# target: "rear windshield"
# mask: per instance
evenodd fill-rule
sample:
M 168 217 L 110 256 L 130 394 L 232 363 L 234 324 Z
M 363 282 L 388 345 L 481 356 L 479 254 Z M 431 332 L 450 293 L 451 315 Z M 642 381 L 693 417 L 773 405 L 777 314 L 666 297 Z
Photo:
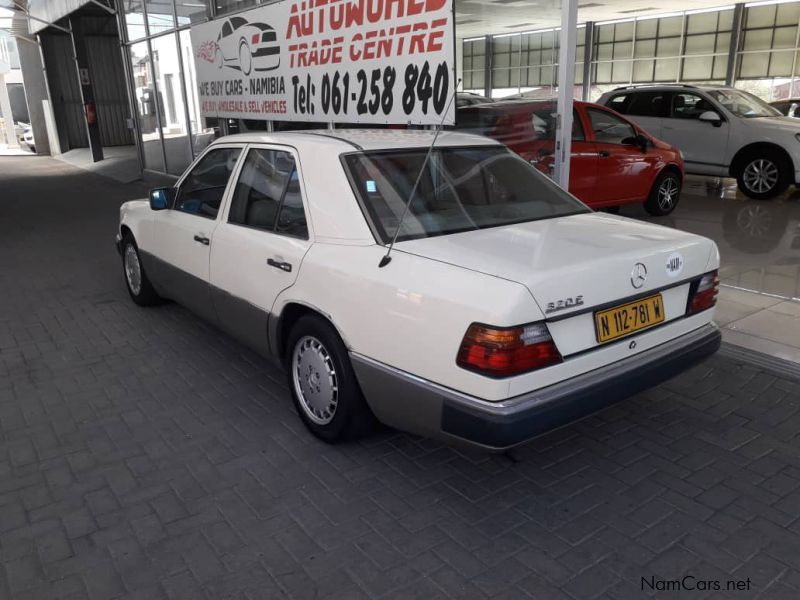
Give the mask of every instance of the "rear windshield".
M 427 149 L 357 153 L 345 155 L 344 160 L 360 202 L 367 213 L 378 238 L 385 244 L 390 242 L 396 231 L 417 177 L 420 181 L 398 236 L 398 241 L 435 236 L 589 212 L 586 206 L 566 193 L 532 166 L 501 145 L 434 149 L 420 177 Z

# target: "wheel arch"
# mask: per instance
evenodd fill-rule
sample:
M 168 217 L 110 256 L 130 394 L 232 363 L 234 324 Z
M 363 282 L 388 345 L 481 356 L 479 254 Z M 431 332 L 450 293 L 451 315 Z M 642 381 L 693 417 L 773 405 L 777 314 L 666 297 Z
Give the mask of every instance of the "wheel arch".
M 335 324 L 331 316 L 320 308 L 304 302 L 293 300 L 285 303 L 282 307 L 280 313 L 275 315 L 270 321 L 270 348 L 275 358 L 282 363 L 285 355 L 288 338 L 292 328 L 299 319 L 306 315 L 315 315 L 326 321 L 337 333 L 347 349 L 351 347 L 346 338 Z
M 662 173 L 669 172 L 673 172 L 677 174 L 682 184 L 684 179 L 684 174 L 680 167 L 675 163 L 667 163 L 659 172 L 656 178 L 658 178 Z
M 794 175 L 795 165 L 789 153 L 781 146 L 777 144 L 769 142 L 754 142 L 744 146 L 738 150 L 731 161 L 729 169 L 729 175 L 736 178 L 744 165 L 745 160 L 758 152 L 769 151 L 778 153 L 786 162 L 790 168 L 790 172 L 792 183 L 794 180 Z

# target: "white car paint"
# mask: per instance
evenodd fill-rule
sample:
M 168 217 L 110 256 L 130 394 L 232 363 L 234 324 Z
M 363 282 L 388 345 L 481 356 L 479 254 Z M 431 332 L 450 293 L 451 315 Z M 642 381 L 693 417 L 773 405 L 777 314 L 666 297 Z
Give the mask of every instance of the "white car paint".
M 797 137 L 800 133 L 800 119 L 783 116 L 744 118 L 734 114 L 708 92 L 723 92 L 731 88 L 697 85 L 643 85 L 622 88 L 603 94 L 598 101 L 599 104 L 619 109 L 613 102 L 614 98 L 651 92 L 686 93 L 700 96 L 722 116 L 722 121 L 717 125 L 696 119 L 682 119 L 667 117 L 655 117 L 624 113 L 629 118 L 660 139 L 679 148 L 683 155 L 687 173 L 727 177 L 736 174 L 731 172 L 732 166 L 738 154 L 752 144 L 772 144 L 782 149 L 792 162 L 791 183 L 800 183 L 800 141 Z
M 172 210 L 152 211 L 146 201 L 127 202 L 121 207 L 120 226 L 133 234 L 140 248 L 279 320 L 289 304 L 310 306 L 333 323 L 352 355 L 481 402 L 501 402 L 551 386 L 651 350 L 712 323 L 713 308 L 685 318 L 690 279 L 719 268 L 719 256 L 714 242 L 699 236 L 607 214 L 588 213 L 396 243 L 389 266 L 377 267 L 387 247 L 377 242 L 356 199 L 340 159 L 343 154 L 382 149 L 424 148 L 432 140 L 432 132 L 362 130 L 347 132 L 247 133 L 217 140 L 205 152 L 222 147 L 281 149 L 292 154 L 297 164 L 309 232 L 307 241 L 228 223 L 232 193 L 245 153 L 237 161 L 216 221 Z M 488 377 L 457 366 L 456 355 L 467 328 L 474 322 L 506 327 L 545 320 L 564 361 L 559 364 L 504 379 Z M 667 323 L 598 348 L 591 309 L 662 289 Z M 439 135 L 437 146 L 498 145 L 490 139 L 448 131 Z M 398 426 L 433 435 L 435 428 L 396 421 L 392 407 L 381 406 L 367 393 L 367 400 L 380 419 Z M 581 295 L 584 304 L 552 314 L 545 313 L 548 303 Z M 631 287 L 631 269 L 637 262 L 645 264 L 649 275 L 641 290 Z M 677 280 L 670 275 L 667 263 L 677 252 L 684 259 L 682 275 Z M 264 263 L 268 257 L 292 263 L 291 273 L 271 268 Z M 198 233 L 211 239 L 206 247 L 192 239 Z

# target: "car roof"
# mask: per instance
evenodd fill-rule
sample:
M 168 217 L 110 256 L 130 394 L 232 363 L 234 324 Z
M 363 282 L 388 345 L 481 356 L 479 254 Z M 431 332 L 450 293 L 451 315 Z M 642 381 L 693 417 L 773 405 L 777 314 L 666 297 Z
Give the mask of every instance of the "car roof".
M 250 132 L 231 135 L 217 139 L 213 144 L 228 143 L 261 143 L 297 146 L 306 143 L 315 144 L 324 139 L 341 142 L 341 151 L 423 148 L 429 147 L 436 133 L 431 130 L 362 129 L 352 129 L 330 130 L 329 129 L 281 132 Z M 472 146 L 479 145 L 500 145 L 497 141 L 481 136 L 459 132 L 441 131 L 436 141 L 436 147 Z
M 737 89 L 729 86 L 712 84 L 700 84 L 696 85 L 690 84 L 638 84 L 640 85 L 623 86 L 603 94 L 604 96 L 613 94 L 616 95 L 625 92 L 648 91 L 673 90 L 684 90 L 688 91 L 695 90 L 703 91 L 722 90 L 735 90 Z

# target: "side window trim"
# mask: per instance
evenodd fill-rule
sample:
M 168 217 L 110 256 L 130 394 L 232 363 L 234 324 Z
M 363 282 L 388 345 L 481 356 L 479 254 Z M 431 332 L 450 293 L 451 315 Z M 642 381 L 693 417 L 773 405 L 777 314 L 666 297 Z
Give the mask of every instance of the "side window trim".
M 220 214 L 224 223 L 232 226 L 249 228 L 268 235 L 279 235 L 296 239 L 311 240 L 313 229 L 307 205 L 307 199 L 298 152 L 294 146 L 262 143 L 247 144 L 239 158 L 237 165 L 230 179 L 224 200 L 224 210 L 220 208 Z M 272 229 L 269 231 L 244 224 L 230 222 L 230 210 L 234 191 L 240 177 L 247 154 L 252 150 L 260 149 L 290 153 L 294 162 L 293 171 L 297 171 L 304 214 L 308 235 L 304 238 L 277 231 L 277 225 L 284 199 L 290 183 L 290 177 L 284 184 Z

